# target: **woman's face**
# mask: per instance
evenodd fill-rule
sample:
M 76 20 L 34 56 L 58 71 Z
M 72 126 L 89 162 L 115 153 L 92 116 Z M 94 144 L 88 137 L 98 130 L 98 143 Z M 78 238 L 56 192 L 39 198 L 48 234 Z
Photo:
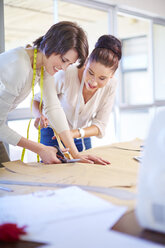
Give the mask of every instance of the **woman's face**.
M 111 68 L 105 66 L 98 62 L 92 62 L 88 61 L 85 67 L 84 74 L 83 72 L 85 86 L 88 91 L 95 92 L 97 89 L 102 88 L 105 86 L 113 75 L 114 74 Z
M 51 75 L 53 76 L 54 74 L 60 70 L 66 70 L 67 67 L 72 64 L 76 62 L 78 58 L 78 54 L 76 50 L 74 49 L 70 49 L 68 52 L 63 55 L 58 54 L 58 55 L 54 53 L 49 56 L 48 59 L 45 55 L 44 58 L 43 63 L 47 72 Z

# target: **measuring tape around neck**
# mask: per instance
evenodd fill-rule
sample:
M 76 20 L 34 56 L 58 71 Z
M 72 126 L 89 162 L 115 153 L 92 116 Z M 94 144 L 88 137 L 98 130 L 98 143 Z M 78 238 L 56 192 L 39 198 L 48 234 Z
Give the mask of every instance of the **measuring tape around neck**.
M 33 71 L 32 88 L 32 92 L 31 109 L 31 113 L 32 111 L 33 104 L 34 98 L 34 90 L 36 74 L 37 55 L 37 48 L 34 48 L 33 66 Z M 40 85 L 41 97 L 39 106 L 40 112 L 41 110 L 43 94 L 43 78 L 44 70 L 42 65 L 41 70 L 40 81 Z M 29 134 L 30 126 L 32 118 L 31 118 L 28 124 L 27 133 L 27 139 L 29 139 Z M 21 157 L 21 161 L 23 162 L 25 154 L 25 150 L 27 149 L 23 148 L 22 154 Z M 40 142 L 40 125 L 39 123 L 38 132 L 38 142 Z M 39 156 L 37 153 L 37 162 L 39 162 Z

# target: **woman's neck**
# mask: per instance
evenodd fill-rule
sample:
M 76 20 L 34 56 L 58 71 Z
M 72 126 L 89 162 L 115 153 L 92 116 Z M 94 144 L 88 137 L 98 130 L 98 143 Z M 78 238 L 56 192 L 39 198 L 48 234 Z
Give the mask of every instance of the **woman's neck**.
M 78 70 L 78 76 L 80 83 L 80 85 L 82 80 L 84 69 L 86 68 L 83 67 L 79 69 Z
M 86 103 L 92 98 L 95 93 L 96 93 L 97 89 L 96 90 L 91 92 L 92 91 L 87 90 L 85 83 L 83 89 L 83 94 L 84 102 Z
M 38 51 L 37 52 L 37 61 L 36 68 L 38 69 L 42 68 L 40 67 L 43 66 L 43 56 L 44 56 L 42 52 Z M 26 48 L 26 52 L 28 53 L 31 63 L 32 69 L 33 67 L 34 53 L 34 48 L 32 47 L 27 46 Z

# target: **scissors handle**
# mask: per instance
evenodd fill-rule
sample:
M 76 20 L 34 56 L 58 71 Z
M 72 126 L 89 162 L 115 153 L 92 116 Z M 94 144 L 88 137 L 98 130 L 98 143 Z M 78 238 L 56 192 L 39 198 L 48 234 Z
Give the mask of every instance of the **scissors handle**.
M 73 163 L 78 162 L 81 160 L 79 159 L 67 159 L 63 153 L 59 146 L 55 145 L 54 146 L 57 150 L 57 158 L 63 163 Z
M 57 150 L 57 158 L 63 163 L 67 163 L 67 160 L 65 156 L 61 150 L 59 146 L 55 145 L 54 146 Z

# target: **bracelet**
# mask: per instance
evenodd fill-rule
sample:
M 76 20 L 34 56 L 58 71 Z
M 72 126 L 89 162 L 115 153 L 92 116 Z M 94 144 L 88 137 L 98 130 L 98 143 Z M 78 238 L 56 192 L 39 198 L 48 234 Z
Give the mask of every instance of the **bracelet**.
M 85 130 L 82 128 L 78 128 L 79 134 L 80 132 L 80 136 L 82 139 L 85 135 Z

